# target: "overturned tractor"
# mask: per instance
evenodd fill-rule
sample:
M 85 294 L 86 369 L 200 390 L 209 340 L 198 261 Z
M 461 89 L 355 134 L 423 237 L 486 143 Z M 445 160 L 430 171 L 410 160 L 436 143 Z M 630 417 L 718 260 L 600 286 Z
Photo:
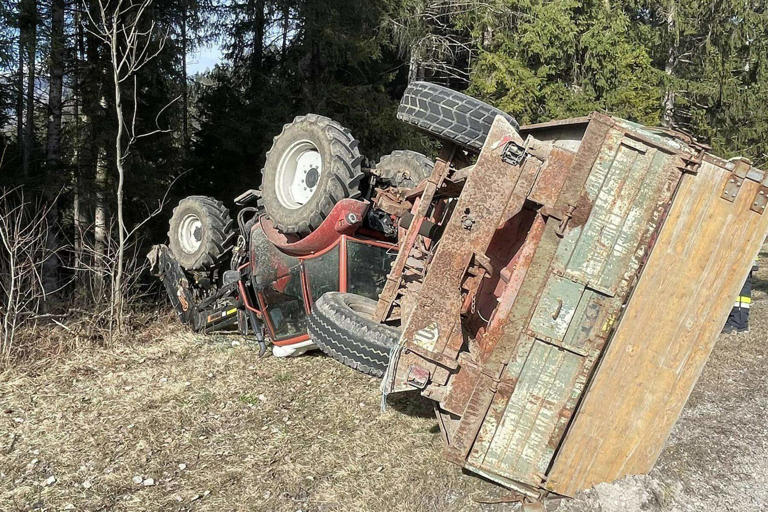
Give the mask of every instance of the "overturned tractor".
M 445 458 L 536 501 L 550 492 L 566 496 L 601 482 L 651 470 L 710 353 L 736 296 L 768 231 L 768 175 L 743 159 L 721 160 L 684 133 L 646 127 L 602 114 L 519 127 L 510 116 L 468 96 L 418 81 L 408 87 L 397 116 L 439 137 L 444 145 L 434 165 L 422 155 L 399 150 L 364 170 L 354 137 L 332 120 L 312 115 L 298 118 L 277 137 L 267 159 L 262 189 L 238 197 L 237 231 L 221 204 L 209 198 L 187 198 L 172 217 L 169 246 L 155 246 L 150 257 L 181 319 L 199 331 L 230 327 L 272 342 L 274 354 L 298 353 L 314 344 L 335 359 L 369 374 L 383 376 L 382 392 L 417 391 L 436 402 L 436 414 L 445 442 Z

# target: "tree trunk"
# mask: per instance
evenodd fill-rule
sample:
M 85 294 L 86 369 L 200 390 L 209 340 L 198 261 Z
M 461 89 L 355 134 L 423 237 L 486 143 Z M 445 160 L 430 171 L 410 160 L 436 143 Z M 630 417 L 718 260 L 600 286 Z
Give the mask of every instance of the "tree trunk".
M 286 0 L 283 5 L 282 12 L 282 33 L 281 56 L 281 67 L 284 71 L 285 67 L 287 48 L 287 44 L 288 32 L 290 28 L 290 5 Z
M 19 150 L 19 155 L 23 167 L 23 150 L 24 116 L 24 40 L 20 35 L 18 43 L 18 65 L 16 90 L 16 127 L 17 143 Z
M 53 0 L 51 6 L 51 30 L 50 41 L 48 111 L 46 153 L 47 197 L 50 202 L 47 239 L 49 255 L 45 260 L 42 268 L 43 280 L 43 288 L 46 294 L 46 303 L 58 288 L 59 257 L 54 254 L 58 247 L 58 186 L 61 182 L 60 169 L 60 150 L 62 107 L 62 88 L 64 69 L 64 44 L 63 37 L 65 0 Z
M 108 165 L 107 161 L 105 116 L 107 107 L 104 92 L 103 57 L 99 54 L 100 40 L 89 31 L 80 30 L 78 37 L 79 50 L 83 64 L 81 69 L 82 79 L 81 83 L 83 123 L 83 142 L 80 146 L 79 158 L 82 163 L 80 176 L 81 190 L 85 190 L 84 182 L 92 183 L 93 195 L 87 196 L 87 200 L 81 199 L 82 205 L 81 211 L 93 208 L 93 224 L 94 244 L 90 256 L 92 260 L 94 293 L 98 301 L 104 299 L 104 277 L 107 237 L 107 215 L 106 200 L 108 181 Z M 83 4 L 83 9 L 91 8 L 90 2 Z
M 415 52 L 416 52 L 415 48 L 411 46 L 411 53 L 409 61 L 408 83 L 419 80 L 420 70 L 420 64 Z
M 256 77 L 261 71 L 263 60 L 264 29 L 265 27 L 265 0 L 250 0 L 251 16 L 251 23 L 253 36 L 251 52 L 250 70 L 251 72 L 251 87 L 255 86 L 257 82 Z
M 37 9 L 36 0 L 25 0 L 23 16 L 25 21 L 24 24 L 24 31 L 20 34 L 24 40 L 27 66 L 26 114 L 23 141 L 23 171 L 25 175 L 29 174 L 30 167 L 34 142 L 34 107 L 36 51 L 36 43 Z
M 186 156 L 188 151 L 189 137 L 188 113 L 189 109 L 187 65 L 187 53 L 188 49 L 187 30 L 187 7 L 185 3 L 182 9 L 181 31 L 182 47 L 182 127 L 182 160 L 186 160 Z
M 49 179 L 53 177 L 52 173 L 58 174 L 59 169 L 62 109 L 62 88 L 64 69 L 64 38 L 63 33 L 65 0 L 52 0 L 51 11 L 51 24 L 49 69 L 50 71 L 48 101 L 47 135 L 46 152 L 46 163 Z
M 117 197 L 118 245 L 117 263 L 114 274 L 114 283 L 112 293 L 112 301 L 113 313 L 112 318 L 116 320 L 118 333 L 122 328 L 124 291 L 123 286 L 123 275 L 125 240 L 126 231 L 123 214 L 124 184 L 125 173 L 124 169 L 122 140 L 124 127 L 123 107 L 121 97 L 120 77 L 118 73 L 120 62 L 117 45 L 119 41 L 118 25 L 119 23 L 117 11 L 112 18 L 112 41 L 110 45 L 114 87 L 114 95 L 117 126 L 117 133 L 115 137 L 115 160 L 118 174 Z M 136 89 L 136 78 L 134 74 L 134 98 Z M 133 108 L 138 108 L 135 104 Z
M 106 210 L 105 198 L 107 185 L 107 161 L 106 148 L 99 146 L 96 150 L 95 195 L 94 216 L 94 248 L 95 290 L 98 299 L 102 299 L 104 292 L 104 281 L 105 259 L 107 237 Z
M 674 123 L 674 114 L 675 94 L 674 87 L 671 80 L 676 62 L 679 43 L 679 38 L 676 28 L 676 0 L 669 1 L 667 17 L 667 34 L 670 40 L 665 67 L 665 74 L 667 75 L 666 88 L 663 101 L 662 110 L 662 118 L 661 122 L 662 126 L 669 128 L 673 127 Z
M 79 269 L 82 262 L 83 243 L 82 236 L 82 216 L 81 193 L 82 179 L 81 136 L 82 125 L 80 115 L 81 93 L 82 95 L 80 62 L 84 57 L 84 36 L 81 21 L 81 8 L 79 2 L 75 9 L 75 22 L 77 38 L 76 51 L 73 66 L 73 96 L 74 102 L 73 109 L 75 130 L 73 148 L 73 158 L 72 181 L 71 185 L 73 190 L 73 234 L 75 263 L 74 268 Z

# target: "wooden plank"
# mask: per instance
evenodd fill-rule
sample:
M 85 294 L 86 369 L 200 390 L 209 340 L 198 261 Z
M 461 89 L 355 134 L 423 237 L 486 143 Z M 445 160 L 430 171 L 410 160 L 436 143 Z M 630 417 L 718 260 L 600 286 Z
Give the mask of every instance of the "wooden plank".
M 535 339 L 520 372 L 512 395 L 507 399 L 500 394 L 496 396 L 492 407 L 506 404 L 500 422 L 488 421 L 484 422 L 469 459 L 470 463 L 489 472 L 532 485 L 539 485 L 552 455 L 548 450 L 548 443 L 558 421 L 558 412 L 569 398 L 574 384 L 582 365 L 582 357 Z
M 749 210 L 759 184 L 747 180 L 733 203 L 720 199 L 722 188 L 730 172 L 726 169 L 705 161 L 697 176 L 685 175 L 658 239 L 637 285 L 549 472 L 546 488 L 567 496 L 600 482 L 615 480 L 626 475 L 646 473 L 651 469 L 700 374 L 755 257 L 768 231 L 768 217 Z

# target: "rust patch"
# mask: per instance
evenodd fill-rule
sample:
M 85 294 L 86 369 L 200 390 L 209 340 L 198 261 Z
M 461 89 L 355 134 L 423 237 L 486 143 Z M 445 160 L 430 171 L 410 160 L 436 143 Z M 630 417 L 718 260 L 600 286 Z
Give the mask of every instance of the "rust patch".
M 579 227 L 585 224 L 589 218 L 592 210 L 593 204 L 587 195 L 586 191 L 582 191 L 574 205 L 574 209 L 569 223 L 569 227 L 574 228 Z
M 478 374 L 477 369 L 469 365 L 462 364 L 456 374 L 451 377 L 449 387 L 449 392 L 446 394 L 445 399 L 441 404 L 441 408 L 446 411 L 456 415 L 461 415 L 466 407 L 475 385 Z
M 580 196 L 584 191 L 584 186 L 594 164 L 600 154 L 600 150 L 611 128 L 610 119 L 604 120 L 604 116 L 596 115 L 589 124 L 574 159 L 566 181 L 554 207 L 561 211 L 566 211 L 569 206 L 578 204 Z
M 548 157 L 544 162 L 529 197 L 530 200 L 545 207 L 554 207 L 568 176 L 576 154 L 561 148 L 553 147 Z

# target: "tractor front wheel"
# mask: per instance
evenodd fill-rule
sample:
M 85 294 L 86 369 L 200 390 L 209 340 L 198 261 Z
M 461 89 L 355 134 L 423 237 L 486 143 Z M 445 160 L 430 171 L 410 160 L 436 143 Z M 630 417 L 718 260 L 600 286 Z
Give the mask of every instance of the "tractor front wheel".
M 184 269 L 190 271 L 208 269 L 218 263 L 231 249 L 235 236 L 233 225 L 228 209 L 221 202 L 206 196 L 190 196 L 181 200 L 179 204 L 173 211 L 169 224 L 169 247 L 174 257 Z
M 388 186 L 408 188 L 414 187 L 431 175 L 434 167 L 434 162 L 426 156 L 418 152 L 407 150 L 397 150 L 389 154 L 382 156 L 374 170 L 382 183 Z

